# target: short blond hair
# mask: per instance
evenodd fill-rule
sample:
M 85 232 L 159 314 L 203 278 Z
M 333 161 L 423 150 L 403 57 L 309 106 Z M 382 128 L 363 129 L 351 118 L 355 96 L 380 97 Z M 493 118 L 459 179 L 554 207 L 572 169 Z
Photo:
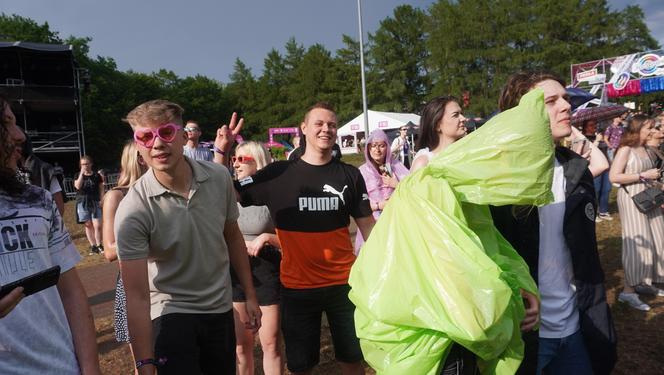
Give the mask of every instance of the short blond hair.
M 184 113 L 184 109 L 176 103 L 161 99 L 156 99 L 141 104 L 129 112 L 124 120 L 130 124 L 132 128 L 139 126 L 144 126 L 150 124 L 163 124 L 171 122 L 182 126 L 182 117 Z
M 236 147 L 236 154 L 239 150 L 243 150 L 252 156 L 256 162 L 258 171 L 268 165 L 271 161 L 271 158 L 269 152 L 266 147 L 262 143 L 254 141 L 245 141 Z

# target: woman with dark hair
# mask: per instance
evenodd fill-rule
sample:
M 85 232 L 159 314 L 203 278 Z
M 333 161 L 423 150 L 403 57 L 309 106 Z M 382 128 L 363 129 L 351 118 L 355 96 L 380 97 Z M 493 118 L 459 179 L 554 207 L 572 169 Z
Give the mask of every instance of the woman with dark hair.
M 15 177 L 25 137 L 16 124 L 16 119 L 7 101 L 0 96 L 0 227 L 3 233 L 4 240 L 0 250 L 0 265 L 20 265 L 9 272 L 0 272 L 0 285 L 5 285 L 57 266 L 61 267 L 56 287 L 46 288 L 21 301 L 23 289 L 19 287 L 0 300 L 0 342 L 3 348 L 0 363 L 0 374 L 37 373 L 62 374 L 100 374 L 94 326 L 86 296 L 75 267 L 80 258 L 49 192 L 36 186 L 23 184 Z
M 452 96 L 441 96 L 433 99 L 426 104 L 422 112 L 420 123 L 420 132 L 416 147 L 417 153 L 415 157 L 410 171 L 413 172 L 427 165 L 431 158 L 459 139 L 466 135 L 467 131 L 465 125 L 466 119 L 463 115 L 458 99 Z
M 584 139 L 582 134 L 570 126 L 571 110 L 563 80 L 554 74 L 546 72 L 520 72 L 509 77 L 499 99 L 500 110 L 505 111 L 516 106 L 524 94 L 538 88 L 544 91 L 544 102 L 548 112 L 552 137 L 556 144 L 552 188 L 553 202 L 541 207 L 519 207 L 513 206 L 491 207 L 495 225 L 529 265 L 531 275 L 538 283 L 541 301 L 541 323 L 539 331 L 524 333 L 525 355 L 519 373 L 527 374 L 542 373 L 609 374 L 616 360 L 615 333 L 604 287 L 604 275 L 599 261 L 595 232 L 596 197 L 594 191 L 593 176 L 609 168 L 606 159 L 596 147 L 590 147 L 588 160 L 573 151 L 557 144 L 566 137 Z
M 623 185 L 618 191 L 617 200 L 622 226 L 622 260 L 625 274 L 624 287 L 617 300 L 627 303 L 632 307 L 644 311 L 650 310 L 650 306 L 640 300 L 638 294 L 664 296 L 664 290 L 652 286 L 653 282 L 660 283 L 664 282 L 664 215 L 661 209 L 656 208 L 646 213 L 642 213 L 638 210 L 631 197 L 646 189 L 654 181 L 660 178 L 660 172 L 646 150 L 646 144 L 652 133 L 654 121 L 643 115 L 636 115 L 628 121 L 628 126 L 622 138 L 609 174 L 611 182 Z
M 4 199 L 3 194 L 15 195 L 22 192 L 25 188 L 24 184 L 16 178 L 16 172 L 21 155 L 21 146 L 25 140 L 25 135 L 16 125 L 14 116 L 9 108 L 9 104 L 4 98 L 0 97 L 0 199 Z M 0 299 L 0 318 L 4 317 L 14 309 L 23 297 L 23 288 L 19 287 L 10 292 L 8 295 Z
M 103 252 L 102 237 L 102 218 L 101 201 L 103 201 L 104 189 L 104 178 L 98 172 L 94 172 L 93 168 L 93 161 L 90 156 L 84 155 L 80 160 L 80 165 L 81 169 L 77 178 L 74 182 L 74 185 L 77 190 L 76 201 L 77 222 L 84 224 L 86 236 L 90 245 L 90 255 L 95 254 L 100 254 Z

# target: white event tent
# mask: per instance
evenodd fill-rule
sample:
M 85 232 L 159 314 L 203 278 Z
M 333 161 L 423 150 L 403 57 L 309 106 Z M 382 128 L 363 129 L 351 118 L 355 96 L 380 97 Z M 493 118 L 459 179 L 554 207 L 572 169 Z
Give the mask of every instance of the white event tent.
M 369 132 L 379 129 L 386 131 L 392 129 L 397 129 L 405 125 L 419 127 L 420 116 L 415 114 L 405 113 L 383 112 L 368 110 L 368 116 Z M 337 141 L 341 147 L 342 153 L 346 154 L 351 153 L 357 153 L 357 146 L 359 140 L 366 138 L 364 131 L 364 112 L 352 120 L 348 122 L 338 129 L 337 133 L 338 139 Z

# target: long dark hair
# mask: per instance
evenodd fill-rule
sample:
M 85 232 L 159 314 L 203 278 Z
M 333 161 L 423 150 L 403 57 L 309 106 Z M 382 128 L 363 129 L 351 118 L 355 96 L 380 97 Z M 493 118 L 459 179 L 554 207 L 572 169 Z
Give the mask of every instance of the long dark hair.
M 13 149 L 12 141 L 7 127 L 9 126 L 6 119 L 6 111 L 10 105 L 8 100 L 2 96 L 0 96 L 0 189 L 10 195 L 14 196 L 22 193 L 26 186 L 19 181 L 15 171 L 8 166 Z
M 423 148 L 435 149 L 438 145 L 440 140 L 437 127 L 444 115 L 446 105 L 451 102 L 460 102 L 455 96 L 440 96 L 431 100 L 424 106 L 420 120 L 419 135 L 415 149 L 417 151 Z

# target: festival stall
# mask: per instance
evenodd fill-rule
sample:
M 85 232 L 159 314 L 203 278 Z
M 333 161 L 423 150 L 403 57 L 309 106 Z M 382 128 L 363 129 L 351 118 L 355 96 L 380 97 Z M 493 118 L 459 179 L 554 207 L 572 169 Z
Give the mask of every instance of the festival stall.
M 377 128 L 387 132 L 391 130 L 398 129 L 403 126 L 407 126 L 415 128 L 419 127 L 420 116 L 415 114 L 405 113 L 383 112 L 368 110 L 369 133 Z M 357 144 L 366 138 L 364 126 L 364 113 L 362 113 L 339 128 L 337 134 L 338 138 L 337 142 L 341 148 L 343 154 L 358 153 Z
M 588 87 L 593 94 L 600 92 L 603 104 L 610 98 L 639 95 L 660 91 L 664 91 L 664 49 L 656 50 L 597 60 L 571 65 L 572 87 Z

